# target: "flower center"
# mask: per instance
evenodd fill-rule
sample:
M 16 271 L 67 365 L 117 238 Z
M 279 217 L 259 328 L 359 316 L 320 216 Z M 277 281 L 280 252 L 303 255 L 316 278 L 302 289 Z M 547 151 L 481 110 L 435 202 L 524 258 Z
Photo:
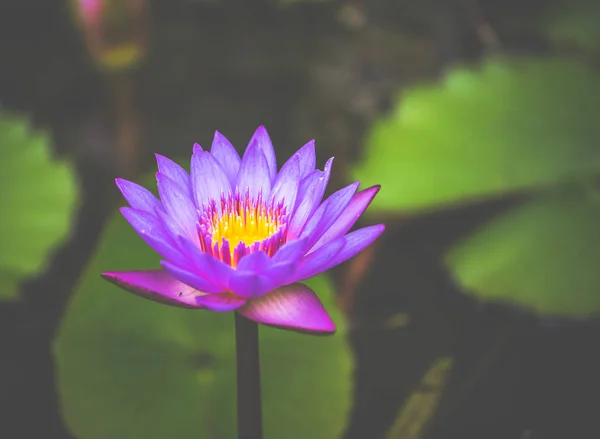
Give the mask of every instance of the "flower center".
M 285 241 L 287 229 L 287 219 L 285 209 L 282 202 L 276 204 L 263 202 L 261 192 L 256 198 L 251 197 L 248 191 L 243 195 L 237 192 L 233 194 L 223 194 L 219 203 L 213 200 L 205 206 L 200 219 L 199 233 L 201 249 L 235 268 L 244 255 L 260 250 L 272 256 L 275 252 Z

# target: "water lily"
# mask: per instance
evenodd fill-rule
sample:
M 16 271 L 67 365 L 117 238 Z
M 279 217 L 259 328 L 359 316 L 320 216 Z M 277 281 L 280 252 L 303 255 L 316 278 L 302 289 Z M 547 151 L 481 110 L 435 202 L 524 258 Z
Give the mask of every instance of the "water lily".
M 106 279 L 132 292 L 153 300 L 176 306 L 214 311 L 235 311 L 248 319 L 262 324 L 311 333 L 333 333 L 336 327 L 315 293 L 301 282 L 344 262 L 371 244 L 385 230 L 382 224 L 362 228 L 349 232 L 379 190 L 378 185 L 357 192 L 359 182 L 352 183 L 323 200 L 334 158 L 327 161 L 323 170 L 316 169 L 314 140 L 303 146 L 278 170 L 272 143 L 264 127 L 259 127 L 241 158 L 230 142 L 217 131 L 209 153 L 198 144 L 194 145 L 189 173 L 168 158 L 157 154 L 158 171 L 156 175 L 160 199 L 139 184 L 117 178 L 116 183 L 130 207 L 121 207 L 121 212 L 140 236 L 163 258 L 161 270 L 108 272 L 102 274 Z

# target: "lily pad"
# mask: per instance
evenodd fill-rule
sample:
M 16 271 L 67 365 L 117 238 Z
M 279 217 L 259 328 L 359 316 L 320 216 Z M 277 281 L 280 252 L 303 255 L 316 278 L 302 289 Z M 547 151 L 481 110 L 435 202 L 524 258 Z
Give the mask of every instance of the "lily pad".
M 59 161 L 50 156 L 49 137 L 46 133 L 32 131 L 26 118 L 0 113 L 0 198 L 3 212 L 0 219 L 0 299 L 17 299 L 18 285 L 23 279 L 43 269 L 47 261 L 50 252 L 69 232 L 72 214 L 77 200 L 77 187 L 73 167 L 66 161 Z
M 514 59 L 492 58 L 479 68 L 455 68 L 441 83 L 418 86 L 408 90 L 403 94 L 393 115 L 375 124 L 367 138 L 364 160 L 355 168 L 354 177 L 367 186 L 380 183 L 383 189 L 373 203 L 371 210 L 396 211 L 412 211 L 442 207 L 554 184 L 600 171 L 600 113 L 597 108 L 600 97 L 600 75 L 583 63 L 563 58 L 530 58 Z
M 55 346 L 58 369 L 58 379 L 63 413 L 69 428 L 79 439 L 184 438 L 225 439 L 235 437 L 235 355 L 233 314 L 174 308 L 142 299 L 115 287 L 100 278 L 102 270 L 157 269 L 159 258 L 135 233 L 120 215 L 116 215 L 107 228 L 97 253 L 87 269 L 65 315 Z M 261 368 L 265 431 L 265 438 L 307 439 L 329 439 L 338 437 L 345 424 L 351 401 L 353 359 L 345 335 L 343 318 L 336 308 L 331 286 L 324 276 L 309 281 L 338 325 L 338 333 L 328 337 L 309 336 L 260 326 Z
M 586 192 L 561 191 L 523 205 L 496 219 L 451 250 L 446 259 L 447 264 L 460 286 L 481 300 L 506 302 L 522 306 L 548 317 L 586 317 L 600 314 L 600 200 Z

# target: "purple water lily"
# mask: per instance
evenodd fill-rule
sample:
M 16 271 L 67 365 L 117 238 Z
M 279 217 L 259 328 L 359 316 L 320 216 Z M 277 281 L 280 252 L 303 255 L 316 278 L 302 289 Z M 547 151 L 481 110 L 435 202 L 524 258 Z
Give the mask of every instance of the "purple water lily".
M 332 333 L 336 327 L 315 293 L 301 282 L 349 259 L 371 244 L 385 230 L 382 224 L 362 228 L 348 233 L 379 190 L 379 185 L 357 193 L 358 182 L 339 190 L 322 202 L 330 174 L 333 159 L 328 160 L 323 171 L 315 168 L 314 140 L 303 146 L 278 171 L 273 146 L 265 128 L 258 127 L 242 158 L 224 136 L 216 131 L 210 152 L 195 144 L 189 173 L 166 157 L 156 155 L 158 164 L 157 181 L 160 200 L 145 188 L 126 180 L 117 179 L 116 183 L 130 206 L 121 208 L 121 212 L 146 243 L 162 256 L 162 270 L 106 272 L 104 278 L 130 291 L 150 299 L 176 306 L 221 311 L 235 310 L 245 317 L 259 323 L 303 332 Z

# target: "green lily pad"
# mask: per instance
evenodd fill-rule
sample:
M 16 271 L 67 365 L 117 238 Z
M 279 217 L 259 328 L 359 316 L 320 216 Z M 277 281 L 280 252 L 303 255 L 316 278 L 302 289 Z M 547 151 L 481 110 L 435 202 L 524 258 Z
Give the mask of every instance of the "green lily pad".
M 543 315 L 557 317 L 588 317 L 600 313 L 600 199 L 585 192 L 565 191 L 527 203 L 496 219 L 451 250 L 446 259 L 447 264 L 459 284 L 466 290 L 482 300 L 507 302 L 523 306 Z
M 46 133 L 32 132 L 27 119 L 7 114 L 0 114 L 0 197 L 3 213 L 0 218 L 0 299 L 16 299 L 18 285 L 24 278 L 37 272 L 44 268 L 50 252 L 69 232 L 72 214 L 77 200 L 77 186 L 72 166 L 67 161 L 58 161 L 51 157 L 49 146 L 49 138 Z
M 97 253 L 87 269 L 65 315 L 55 346 L 62 411 L 69 427 L 79 439 L 183 438 L 228 439 L 235 437 L 235 354 L 233 313 L 221 313 L 173 308 L 137 297 L 110 284 L 100 278 L 101 271 L 158 268 L 159 258 L 118 214 L 108 225 Z M 337 437 L 343 429 L 351 402 L 353 359 L 345 335 L 343 318 L 336 307 L 331 286 L 324 276 L 309 281 L 338 325 L 338 332 L 329 338 L 304 335 L 260 326 L 262 387 L 264 406 L 265 438 L 307 439 L 329 439 Z
M 381 184 L 382 188 L 371 209 L 387 211 L 411 211 L 441 207 L 553 184 L 600 170 L 600 113 L 597 108 L 600 97 L 600 75 L 580 62 L 559 58 L 491 59 L 477 69 L 458 68 L 450 72 L 442 83 L 419 86 L 407 90 L 402 97 L 394 114 L 374 125 L 366 142 L 364 161 L 357 165 L 353 175 L 366 186 Z

